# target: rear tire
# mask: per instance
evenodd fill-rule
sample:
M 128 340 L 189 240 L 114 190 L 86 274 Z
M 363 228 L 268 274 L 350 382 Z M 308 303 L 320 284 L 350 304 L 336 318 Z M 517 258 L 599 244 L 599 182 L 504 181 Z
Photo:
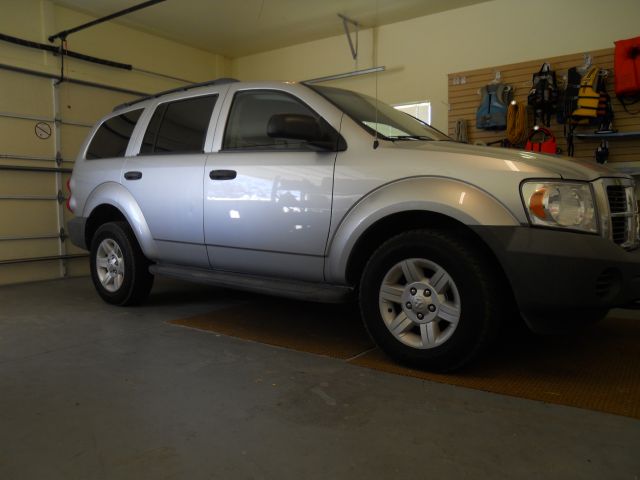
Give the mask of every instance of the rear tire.
M 133 232 L 127 222 L 120 221 L 107 223 L 98 228 L 91 242 L 90 258 L 91 274 L 95 288 L 104 301 L 108 303 L 121 306 L 138 304 L 147 298 L 153 284 L 154 277 L 148 270 L 150 263 L 143 254 Z
M 361 276 L 359 301 L 364 322 L 372 338 L 380 348 L 397 361 L 415 367 L 436 371 L 449 371 L 457 369 L 468 363 L 491 343 L 510 303 L 504 284 L 494 264 L 473 244 L 459 235 L 447 230 L 416 230 L 399 234 L 386 242 L 372 255 Z

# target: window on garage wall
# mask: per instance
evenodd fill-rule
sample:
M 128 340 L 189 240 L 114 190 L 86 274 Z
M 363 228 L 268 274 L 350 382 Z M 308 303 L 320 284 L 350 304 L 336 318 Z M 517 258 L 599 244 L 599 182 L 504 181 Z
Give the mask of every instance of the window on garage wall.
M 405 103 L 401 104 L 393 105 L 396 109 L 411 115 L 428 124 L 432 123 L 431 122 L 431 106 L 430 102 L 419 102 L 415 103 Z

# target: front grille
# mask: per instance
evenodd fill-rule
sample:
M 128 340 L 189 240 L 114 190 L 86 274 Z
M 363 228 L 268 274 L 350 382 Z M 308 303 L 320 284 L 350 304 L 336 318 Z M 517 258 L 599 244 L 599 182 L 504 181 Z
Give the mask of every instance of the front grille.
M 627 211 L 627 198 L 626 187 L 621 185 L 611 185 L 607 187 L 607 191 L 611 213 L 623 213 Z
M 613 241 L 617 244 L 621 244 L 625 243 L 627 236 L 627 219 L 623 217 L 615 217 L 611 219 L 612 227 L 612 237 Z
M 637 246 L 637 216 L 638 208 L 636 202 L 633 185 L 628 185 L 615 184 L 606 186 L 607 197 L 609 206 L 610 216 L 610 237 L 613 242 L 625 248 L 632 248 Z

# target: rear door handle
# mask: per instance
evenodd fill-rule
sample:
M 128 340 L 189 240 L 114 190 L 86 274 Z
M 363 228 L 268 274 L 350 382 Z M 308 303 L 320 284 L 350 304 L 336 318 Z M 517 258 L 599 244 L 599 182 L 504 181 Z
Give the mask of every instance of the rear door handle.
M 237 175 L 237 172 L 233 170 L 212 170 L 209 175 L 211 180 L 228 180 L 235 179 Z
M 129 171 L 124 174 L 124 178 L 127 180 L 138 180 L 142 178 L 142 172 L 138 171 Z

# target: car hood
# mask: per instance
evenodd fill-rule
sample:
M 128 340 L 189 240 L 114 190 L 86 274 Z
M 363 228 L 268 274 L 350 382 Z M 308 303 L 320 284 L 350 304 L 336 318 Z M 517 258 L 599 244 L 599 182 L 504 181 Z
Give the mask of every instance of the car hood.
M 626 175 L 593 162 L 583 161 L 564 156 L 543 154 L 513 149 L 489 147 L 464 144 L 451 141 L 408 141 L 394 141 L 394 148 L 406 150 L 421 150 L 446 154 L 457 154 L 467 156 L 478 157 L 479 162 L 493 159 L 512 162 L 514 169 L 534 171 L 542 175 L 546 172 L 557 175 L 564 179 L 575 180 L 593 180 L 603 177 L 628 177 Z

